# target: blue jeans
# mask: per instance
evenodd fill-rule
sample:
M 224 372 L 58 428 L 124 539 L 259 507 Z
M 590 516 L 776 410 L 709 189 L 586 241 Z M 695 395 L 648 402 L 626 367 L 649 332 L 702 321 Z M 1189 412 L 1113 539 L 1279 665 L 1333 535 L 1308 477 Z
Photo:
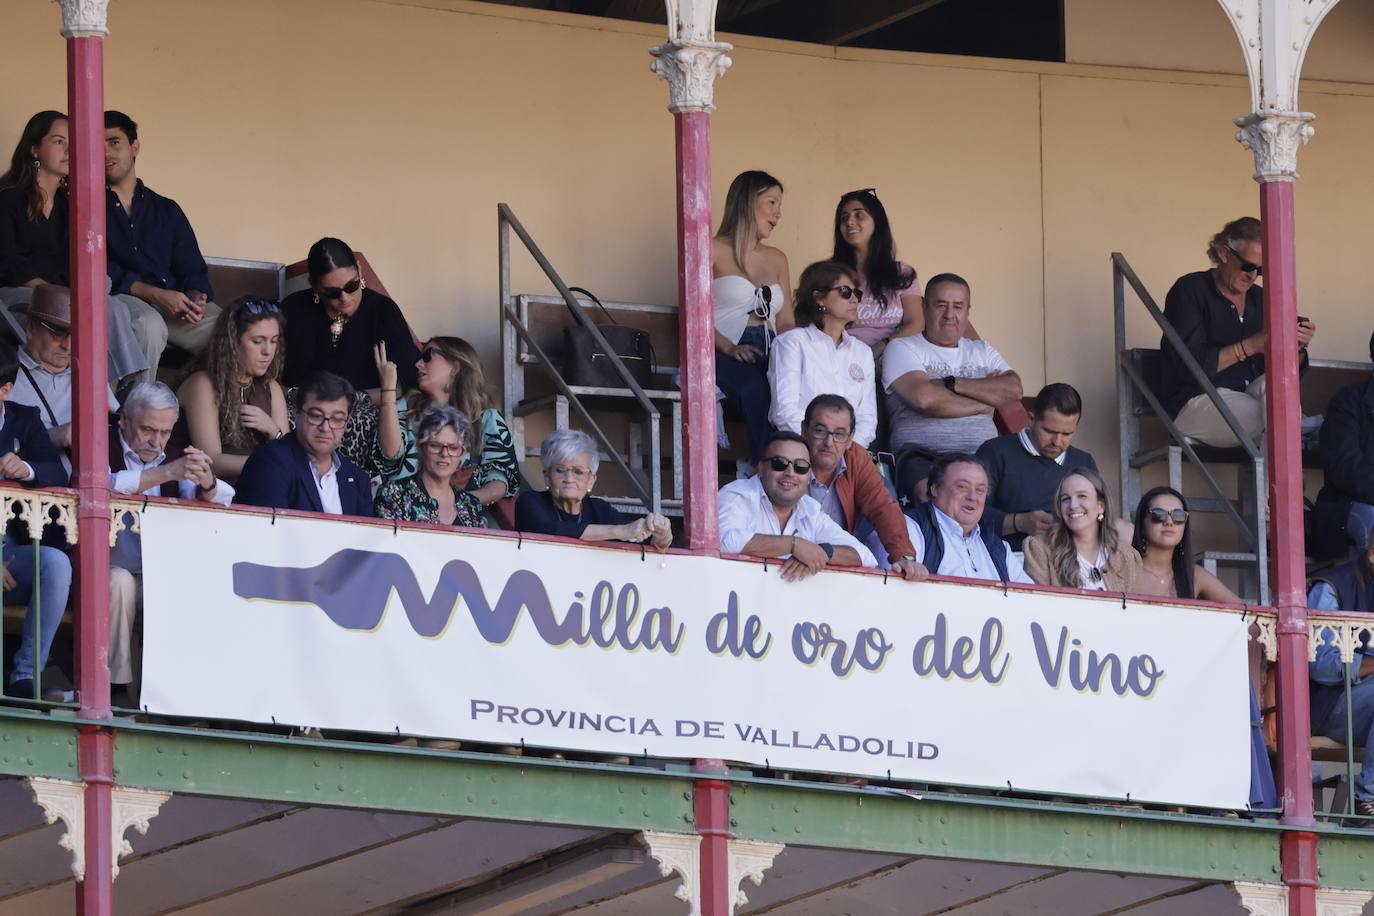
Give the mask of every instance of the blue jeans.
M 9 680 L 34 679 L 36 671 L 41 671 L 46 664 L 52 641 L 63 617 L 72 580 L 72 566 L 65 553 L 53 547 L 16 546 L 7 535 L 4 540 L 4 560 L 17 585 L 3 594 L 6 601 L 26 602 L 28 607 L 21 644 L 14 658 Z M 34 549 L 39 551 L 38 559 L 39 587 L 35 604 L 34 573 Z M 35 642 L 39 643 L 35 665 Z
M 753 364 L 744 363 L 717 352 L 716 357 L 716 385 L 731 404 L 742 414 L 749 440 L 749 459 L 756 464 L 763 455 L 771 430 L 768 417 L 771 405 L 771 387 L 767 376 L 768 360 L 766 354 Z M 748 326 L 738 343 L 755 347 L 764 355 L 768 350 L 767 329 L 765 325 Z
M 1364 752 L 1359 773 L 1354 778 L 1354 794 L 1358 801 L 1374 800 L 1374 676 L 1352 685 L 1351 695 L 1353 742 L 1364 747 Z M 1346 700 L 1343 692 L 1326 721 L 1319 729 L 1318 733 L 1337 741 L 1348 743 L 1349 736 L 1346 729 Z M 1357 664 L 1362 656 L 1356 655 Z
M 1358 551 L 1363 551 L 1370 543 L 1370 536 L 1374 529 L 1374 506 L 1359 502 L 1351 502 L 1346 527 L 1347 534 L 1349 539 Z

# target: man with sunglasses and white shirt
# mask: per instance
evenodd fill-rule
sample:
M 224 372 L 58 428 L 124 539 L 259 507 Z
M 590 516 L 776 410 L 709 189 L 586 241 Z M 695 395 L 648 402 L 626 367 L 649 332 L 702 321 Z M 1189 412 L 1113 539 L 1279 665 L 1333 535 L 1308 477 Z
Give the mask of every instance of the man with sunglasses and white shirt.
M 347 380 L 328 372 L 319 372 L 307 379 L 295 392 L 294 433 L 260 445 L 247 461 L 237 483 L 236 504 L 341 515 L 372 517 L 374 513 L 370 479 L 366 472 L 338 451 L 354 399 L 354 388 Z
M 811 464 L 806 441 L 794 432 L 775 432 L 768 441 L 756 476 L 726 484 L 718 495 L 721 552 L 783 560 L 781 574 L 785 581 L 798 581 L 830 566 L 877 566 L 873 553 L 828 516 L 819 503 L 807 494 Z

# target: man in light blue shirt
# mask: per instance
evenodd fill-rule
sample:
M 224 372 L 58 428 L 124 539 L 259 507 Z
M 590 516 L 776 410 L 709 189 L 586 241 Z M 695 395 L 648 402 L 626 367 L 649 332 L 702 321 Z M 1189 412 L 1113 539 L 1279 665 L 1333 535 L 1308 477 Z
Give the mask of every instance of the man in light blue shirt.
M 944 455 L 936 460 L 927 478 L 930 500 L 908 510 L 908 528 L 919 559 L 932 573 L 947 576 L 1029 584 L 1033 583 L 1023 569 L 1022 562 L 991 525 L 982 525 L 989 485 L 987 470 L 981 459 L 971 454 Z
M 876 566 L 876 559 L 868 549 L 827 515 L 819 503 L 807 494 L 810 469 L 809 448 L 800 435 L 788 431 L 774 433 L 767 442 L 757 476 L 727 484 L 718 495 L 720 549 L 724 552 L 767 558 L 783 558 L 782 577 L 789 582 L 805 578 L 829 566 Z

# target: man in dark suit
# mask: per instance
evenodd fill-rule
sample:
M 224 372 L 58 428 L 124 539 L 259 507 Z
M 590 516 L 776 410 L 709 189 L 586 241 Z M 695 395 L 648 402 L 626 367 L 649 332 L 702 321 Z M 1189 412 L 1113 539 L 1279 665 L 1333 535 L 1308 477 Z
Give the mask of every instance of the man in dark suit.
M 355 393 L 350 382 L 332 373 L 317 372 L 296 390 L 294 412 L 295 433 L 261 445 L 247 461 L 238 480 L 235 504 L 369 517 L 374 516 L 370 478 L 360 467 L 338 452 Z
M 21 547 L 19 531 L 6 531 L 4 537 L 3 589 L 5 602 L 27 602 L 28 606 L 21 643 L 11 665 L 6 693 L 21 699 L 34 698 L 34 677 L 45 667 L 51 644 L 65 610 L 72 577 L 71 564 L 64 551 L 25 540 Z M 67 486 L 68 476 L 36 408 L 7 402 L 18 373 L 18 353 L 7 344 L 0 344 L 0 477 L 31 487 Z M 37 555 L 37 581 L 41 586 L 35 589 L 35 550 Z

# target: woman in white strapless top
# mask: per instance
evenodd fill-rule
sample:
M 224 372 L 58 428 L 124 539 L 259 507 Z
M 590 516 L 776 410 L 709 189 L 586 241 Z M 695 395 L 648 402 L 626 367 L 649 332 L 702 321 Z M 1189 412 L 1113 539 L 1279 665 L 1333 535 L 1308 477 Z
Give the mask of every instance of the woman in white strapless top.
M 746 171 L 735 178 L 727 194 L 724 214 L 713 244 L 713 293 L 717 351 L 716 370 L 717 387 L 744 418 L 749 438 L 749 465 L 758 464 L 771 430 L 768 419 L 771 398 L 767 372 L 767 354 L 775 335 L 793 326 L 787 258 L 781 251 L 765 244 L 781 217 L 782 186 L 775 178 L 761 171 Z

